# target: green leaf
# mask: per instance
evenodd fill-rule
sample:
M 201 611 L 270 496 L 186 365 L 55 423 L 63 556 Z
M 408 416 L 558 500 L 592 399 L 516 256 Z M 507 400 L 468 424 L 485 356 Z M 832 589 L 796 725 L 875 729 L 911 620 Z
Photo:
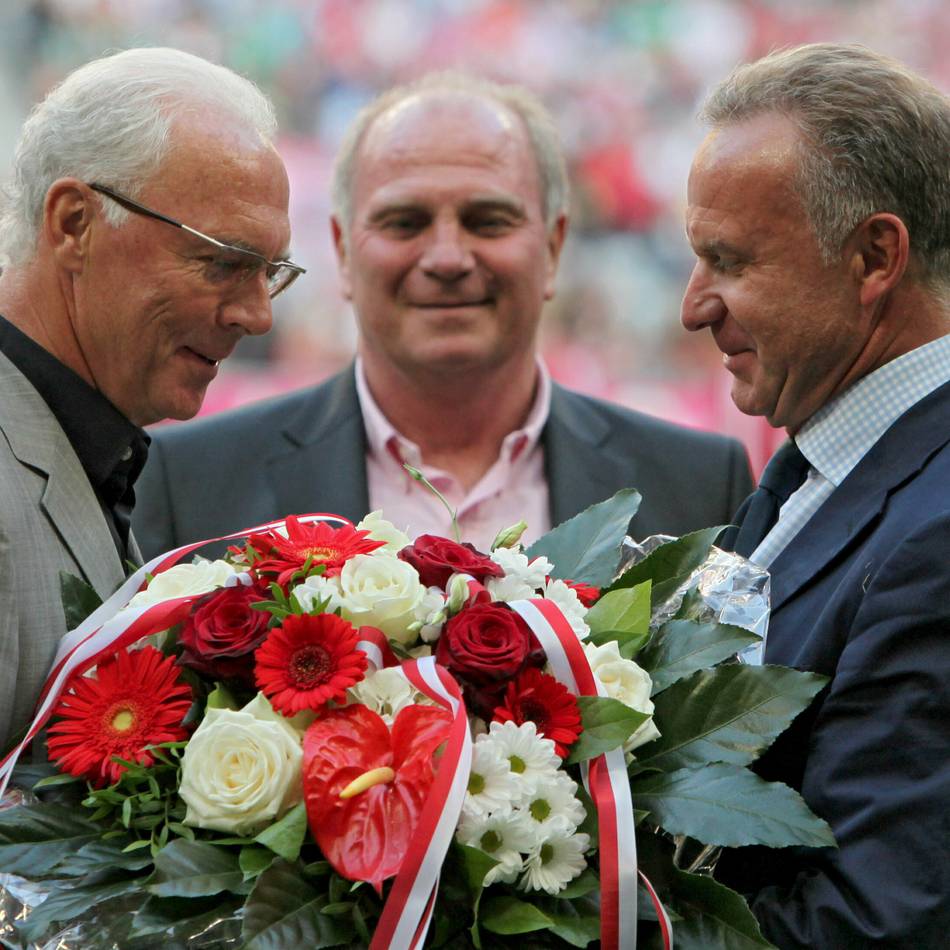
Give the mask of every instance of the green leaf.
M 761 934 L 757 921 L 740 895 L 709 877 L 676 870 L 672 879 L 670 903 L 682 918 L 674 926 L 676 950 L 707 950 L 711 947 L 723 948 L 723 950 L 751 950 L 773 946 Z
M 25 921 L 18 925 L 21 934 L 29 941 L 38 940 L 52 923 L 71 920 L 108 901 L 140 890 L 141 882 L 137 879 L 133 878 L 115 882 L 53 890 L 43 902 L 32 909 Z
M 561 909 L 548 915 L 552 921 L 550 931 L 572 946 L 583 948 L 600 939 L 600 913 L 593 907 L 586 909 L 558 901 L 557 906 Z
M 300 802 L 288 811 L 279 821 L 263 830 L 253 840 L 265 846 L 278 855 L 289 861 L 297 860 L 306 835 L 307 827 L 307 817 L 304 803 Z
M 649 718 L 648 714 L 636 711 L 616 699 L 597 696 L 578 696 L 577 700 L 582 720 L 582 732 L 572 748 L 568 761 L 569 765 L 586 761 L 602 753 L 618 747 L 644 722 Z
M 78 784 L 81 780 L 75 776 L 64 773 L 47 776 L 37 781 L 33 787 L 34 791 L 40 789 L 71 784 Z
M 146 937 L 159 934 L 162 939 L 148 944 L 155 947 L 166 946 L 177 940 L 176 947 L 189 943 L 196 935 L 200 935 L 203 946 L 237 946 L 240 933 L 240 922 L 237 918 L 243 899 L 226 894 L 209 897 L 192 899 L 149 897 L 133 918 L 131 932 L 132 937 Z
M 482 890 L 485 877 L 491 869 L 497 865 L 499 861 L 477 848 L 456 843 L 456 850 L 460 857 L 462 866 L 469 889 L 475 897 Z
M 797 845 L 812 847 L 834 846 L 834 838 L 827 824 L 811 812 L 799 794 L 783 784 L 766 782 L 747 769 L 720 763 L 696 769 L 681 769 L 670 774 L 654 773 L 638 776 L 630 786 L 636 806 L 649 809 L 652 818 L 666 831 L 674 835 L 684 834 L 706 844 L 730 847 L 758 844 L 773 847 Z
M 78 849 L 99 838 L 102 830 L 99 826 L 77 815 L 76 809 L 52 804 L 22 805 L 0 811 L 0 867 L 6 872 L 32 878 L 47 873 L 57 865 L 60 860 L 75 853 Z
M 249 846 L 242 849 L 239 854 L 239 866 L 243 874 L 245 881 L 256 877 L 273 864 L 276 855 L 270 848 L 254 846 Z
M 640 505 L 640 494 L 632 489 L 624 489 L 605 501 L 594 505 L 558 526 L 531 545 L 526 552 L 529 559 L 545 555 L 553 564 L 552 577 L 569 579 L 601 587 L 611 582 L 619 561 L 621 542 L 626 535 L 629 523 Z
M 236 710 L 240 709 L 240 705 L 231 692 L 221 683 L 216 683 L 214 689 L 208 694 L 206 702 L 206 709 L 221 709 Z
M 654 718 L 662 732 L 660 737 L 637 751 L 637 767 L 667 771 L 714 762 L 729 762 L 736 765 L 746 765 L 754 761 L 809 703 L 827 681 L 826 677 L 778 666 L 753 666 L 739 663 L 696 672 L 654 696 Z
M 651 595 L 649 582 L 644 582 L 634 587 L 611 591 L 601 597 L 587 613 L 585 619 L 591 631 L 589 640 L 599 645 L 609 641 L 617 641 L 622 655 L 628 659 L 634 656 L 650 636 Z
M 245 941 L 244 950 L 285 950 L 290 947 L 305 947 L 311 950 L 343 944 L 353 939 L 354 927 L 347 919 L 322 914 L 321 910 L 329 903 L 325 894 L 320 894 L 298 874 L 298 869 L 278 859 L 273 866 L 261 874 L 245 905 L 244 921 L 242 935 Z
M 214 895 L 224 891 L 236 892 L 244 880 L 237 856 L 230 852 L 207 842 L 191 841 L 179 838 L 162 848 L 155 857 L 155 872 L 149 880 L 146 890 L 158 897 L 198 897 Z
M 143 844 L 147 846 L 150 842 L 130 842 L 127 837 L 107 841 L 94 841 L 85 845 L 61 867 L 57 869 L 57 874 L 79 877 L 89 873 L 114 870 L 137 871 L 150 867 L 152 863 L 151 855 L 147 853 L 136 853 L 130 849 L 135 845 Z
M 484 929 L 497 934 L 510 935 L 549 929 L 554 920 L 533 904 L 508 896 L 493 896 L 483 901 L 479 923 Z
M 77 627 L 102 604 L 102 599 L 93 587 L 80 578 L 65 571 L 59 571 L 61 597 L 67 630 L 72 630 Z
M 730 658 L 743 649 L 759 640 L 756 635 L 740 627 L 712 622 L 700 623 L 684 620 L 674 620 L 662 625 L 650 641 L 637 656 L 637 661 L 652 677 L 654 694 L 698 670 L 708 668 Z
M 557 895 L 558 899 L 572 900 L 587 896 L 598 889 L 600 883 L 595 873 L 591 869 L 587 868 L 576 878 L 565 886 Z
M 612 585 L 611 589 L 631 587 L 650 579 L 653 585 L 651 594 L 652 604 L 654 608 L 666 601 L 697 567 L 701 565 L 722 528 L 714 527 L 689 534 L 660 546 L 640 562 L 629 569 Z

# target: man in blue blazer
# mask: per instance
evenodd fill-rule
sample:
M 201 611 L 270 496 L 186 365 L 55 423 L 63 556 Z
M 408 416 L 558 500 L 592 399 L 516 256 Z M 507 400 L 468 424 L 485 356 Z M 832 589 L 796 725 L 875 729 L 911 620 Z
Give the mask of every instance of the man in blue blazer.
M 453 74 L 438 74 L 385 93 L 355 119 L 336 162 L 332 227 L 344 294 L 352 303 L 360 333 L 357 364 L 322 386 L 237 412 L 155 432 L 151 460 L 139 482 L 136 531 L 146 555 L 183 543 L 241 529 L 287 513 L 324 510 L 359 519 L 374 507 L 410 533 L 449 533 L 449 518 L 440 503 L 406 473 L 403 461 L 421 469 L 457 509 L 463 537 L 485 547 L 499 529 L 525 518 L 534 536 L 622 488 L 636 487 L 644 499 L 632 529 L 639 534 L 677 533 L 727 521 L 751 485 L 745 453 L 735 440 L 689 430 L 566 391 L 552 383 L 536 355 L 536 334 L 544 303 L 551 297 L 567 222 L 567 178 L 554 124 L 539 102 L 522 89 Z
M 733 377 L 733 399 L 742 411 L 763 416 L 792 437 L 768 466 L 759 489 L 740 511 L 734 548 L 772 571 L 772 612 L 763 661 L 815 671 L 831 678 L 824 691 L 757 765 L 762 776 L 793 785 L 834 830 L 839 848 L 765 853 L 743 848 L 723 856 L 717 874 L 747 894 L 765 936 L 780 948 L 938 948 L 950 939 L 950 519 L 950 103 L 945 95 L 895 62 L 858 47 L 816 45 L 775 54 L 738 70 L 711 93 L 703 114 L 712 129 L 697 153 L 689 179 L 687 233 L 698 259 L 683 300 L 682 321 L 688 330 L 710 329 Z

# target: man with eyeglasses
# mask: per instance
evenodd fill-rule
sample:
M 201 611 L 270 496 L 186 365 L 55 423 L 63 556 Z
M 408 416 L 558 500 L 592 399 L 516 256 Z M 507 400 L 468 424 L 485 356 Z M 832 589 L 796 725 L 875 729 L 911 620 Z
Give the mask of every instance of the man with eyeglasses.
M 124 577 L 124 564 L 141 558 L 130 528 L 133 486 L 145 462 L 149 440 L 141 427 L 167 417 L 185 419 L 195 415 L 220 364 L 244 335 L 265 333 L 271 326 L 271 299 L 303 271 L 286 259 L 289 239 L 287 176 L 272 143 L 276 128 L 272 105 L 249 81 L 197 57 L 170 49 L 137 49 L 96 60 L 73 72 L 39 104 L 24 124 L 0 221 L 0 253 L 5 257 L 0 282 L 0 747 L 7 744 L 26 726 L 65 625 L 60 599 L 60 571 L 78 575 L 106 597 Z
M 358 115 L 342 145 L 334 174 L 332 227 L 344 294 L 352 303 L 360 333 L 357 363 L 321 386 L 155 433 L 153 457 L 143 475 L 135 529 L 147 553 L 236 530 L 290 512 L 329 510 L 357 520 L 376 508 L 408 533 L 450 534 L 450 518 L 439 501 L 405 471 L 403 462 L 420 469 L 457 510 L 463 538 L 487 549 L 498 529 L 524 518 L 533 537 L 626 486 L 639 488 L 644 500 L 631 528 L 639 535 L 682 532 L 727 521 L 751 484 L 743 448 L 733 440 L 688 430 L 566 390 L 553 382 L 537 356 L 537 331 L 545 302 L 553 296 L 559 256 L 567 226 L 568 181 L 553 119 L 528 91 L 459 74 L 433 74 L 413 84 L 389 90 Z

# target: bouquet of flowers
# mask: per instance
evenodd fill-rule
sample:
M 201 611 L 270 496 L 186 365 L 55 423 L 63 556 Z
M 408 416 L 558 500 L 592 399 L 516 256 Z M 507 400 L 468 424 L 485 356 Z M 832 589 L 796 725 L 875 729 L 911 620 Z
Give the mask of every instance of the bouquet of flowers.
M 0 765 L 0 781 L 14 780 L 0 815 L 0 938 L 4 946 L 145 947 L 187 941 L 189 947 L 461 947 L 636 946 L 721 947 L 768 946 L 743 900 L 709 876 L 716 848 L 746 844 L 828 846 L 831 833 L 790 788 L 764 782 L 747 768 L 821 688 L 823 678 L 793 670 L 737 664 L 734 656 L 759 638 L 718 615 L 703 580 L 725 577 L 733 604 L 750 595 L 739 582 L 745 562 L 710 548 L 717 529 L 663 542 L 618 569 L 623 537 L 639 496 L 627 491 L 567 522 L 524 551 L 520 525 L 499 534 L 490 552 L 434 535 L 411 540 L 375 512 L 356 526 L 336 516 L 301 516 L 253 529 L 220 560 L 182 562 L 199 544 L 157 558 L 71 631 L 64 640 L 24 745 L 45 726 L 49 765 L 15 765 L 18 749 Z M 69 611 L 87 594 L 71 582 Z

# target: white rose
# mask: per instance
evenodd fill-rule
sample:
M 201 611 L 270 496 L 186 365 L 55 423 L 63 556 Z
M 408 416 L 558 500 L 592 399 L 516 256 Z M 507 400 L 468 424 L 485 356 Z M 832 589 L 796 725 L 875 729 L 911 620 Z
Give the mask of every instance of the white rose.
M 222 586 L 237 572 L 232 565 L 223 560 L 209 561 L 201 558 L 192 563 L 175 565 L 154 577 L 145 590 L 138 593 L 130 600 L 128 607 L 146 607 L 172 598 L 207 593 Z
M 188 806 L 184 824 L 243 835 L 254 835 L 302 798 L 301 766 L 302 756 L 300 735 L 291 724 L 284 722 L 266 703 L 267 710 L 256 699 L 241 710 L 210 709 L 187 745 L 182 760 L 182 779 L 178 793 Z
M 422 625 L 419 631 L 420 638 L 427 643 L 431 643 L 437 640 L 441 634 L 446 619 L 445 596 L 442 590 L 437 587 L 429 587 L 415 610 L 415 620 Z
M 598 646 L 590 642 L 584 645 L 586 655 L 596 679 L 603 685 L 608 697 L 616 699 L 635 710 L 650 714 L 651 718 L 645 721 L 625 742 L 623 748 L 627 752 L 660 736 L 652 718 L 654 705 L 651 700 L 652 682 L 649 674 L 634 662 L 621 656 L 616 640 Z
M 332 612 L 342 607 L 343 601 L 338 576 L 328 578 L 318 573 L 307 577 L 304 581 L 293 588 L 292 593 L 304 611 L 311 612 L 315 609 L 317 602 L 329 601 L 326 608 L 327 612 Z
M 411 544 L 410 538 L 387 520 L 383 518 L 381 510 L 373 510 L 356 525 L 356 529 L 369 531 L 369 535 L 371 539 L 385 542 L 385 547 L 377 550 L 394 554 L 403 548 Z
M 426 595 L 426 589 L 420 582 L 416 570 L 409 564 L 391 555 L 375 553 L 371 555 L 358 554 L 348 560 L 342 568 L 339 579 L 342 602 L 342 616 L 356 627 L 367 625 L 379 628 L 387 637 L 407 646 L 417 640 L 417 633 L 407 628 L 416 621 L 416 609 Z
M 348 690 L 348 698 L 353 702 L 360 703 L 377 712 L 390 727 L 398 713 L 407 706 L 415 704 L 431 704 L 430 700 L 415 689 L 397 667 L 380 669 L 374 673 L 368 673 L 363 680 Z

